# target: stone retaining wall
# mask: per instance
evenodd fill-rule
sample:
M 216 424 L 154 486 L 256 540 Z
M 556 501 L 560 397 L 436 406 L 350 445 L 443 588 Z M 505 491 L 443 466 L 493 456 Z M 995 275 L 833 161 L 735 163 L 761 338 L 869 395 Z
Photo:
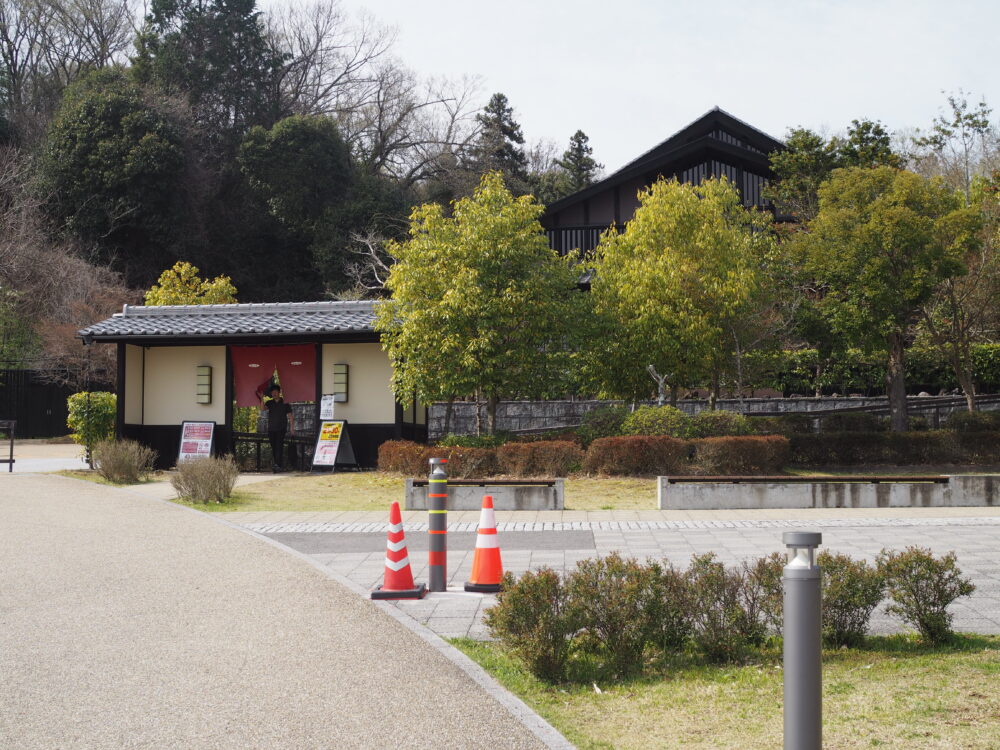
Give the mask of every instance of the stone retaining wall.
M 935 507 L 960 506 L 1000 506 L 1000 476 L 963 475 L 948 477 L 947 483 L 915 482 L 854 482 L 832 479 L 789 483 L 713 482 L 668 483 L 668 477 L 658 477 L 657 496 L 659 509 L 684 510 L 838 508 Z
M 497 429 L 501 431 L 531 431 L 578 425 L 584 414 L 600 407 L 626 403 L 619 401 L 585 400 L 547 401 L 506 401 L 497 405 Z M 776 412 L 793 413 L 872 406 L 885 407 L 887 402 L 885 397 L 803 397 L 799 398 L 767 398 L 723 399 L 718 402 L 718 408 L 752 415 L 757 413 Z M 475 434 L 477 405 L 484 431 L 486 423 L 485 405 L 468 402 L 457 402 L 453 404 L 450 432 L 456 434 Z M 446 403 L 435 403 L 429 409 L 428 423 L 429 439 L 434 442 L 445 434 L 444 427 Z M 678 402 L 678 408 L 692 415 L 708 408 L 708 401 L 691 399 Z M 942 406 L 935 410 L 940 420 L 944 420 L 956 409 L 965 407 L 959 406 Z M 919 406 L 925 398 L 915 396 L 908 399 L 913 406 Z M 984 409 L 997 408 L 998 404 L 983 404 Z M 924 414 L 922 410 L 913 414 Z M 650 405 L 656 402 L 642 402 Z

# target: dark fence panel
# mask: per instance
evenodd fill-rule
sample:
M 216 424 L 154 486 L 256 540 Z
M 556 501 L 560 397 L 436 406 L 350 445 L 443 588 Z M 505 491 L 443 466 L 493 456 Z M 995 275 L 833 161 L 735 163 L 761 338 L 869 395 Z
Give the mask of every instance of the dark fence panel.
M 72 391 L 68 388 L 41 381 L 32 370 L 0 370 L 0 419 L 17 420 L 17 438 L 44 438 L 61 436 L 69 433 L 66 423 L 67 413 L 67 399 Z

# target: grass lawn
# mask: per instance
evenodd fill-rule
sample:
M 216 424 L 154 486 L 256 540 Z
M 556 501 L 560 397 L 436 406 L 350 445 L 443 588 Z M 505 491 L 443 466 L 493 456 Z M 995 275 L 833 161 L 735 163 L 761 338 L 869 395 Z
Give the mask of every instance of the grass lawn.
M 292 476 L 239 488 L 230 502 L 223 504 L 193 505 L 200 509 L 214 511 L 332 511 L 348 510 L 384 512 L 393 500 L 402 501 L 404 478 L 400 475 L 372 471 Z M 655 479 L 582 478 L 566 480 L 566 510 L 635 509 L 656 509 L 656 483 Z
M 88 481 L 99 484 L 111 486 L 124 487 L 129 485 L 113 483 L 105 479 L 95 470 L 60 470 L 53 473 L 66 477 Z M 166 473 L 161 471 L 156 471 L 137 484 L 146 484 L 164 480 Z
M 617 748 L 682 748 L 694 750 L 780 748 L 782 744 L 782 677 L 780 653 L 764 655 L 760 662 L 743 666 L 714 667 L 686 661 L 660 667 L 656 675 L 616 685 L 598 684 L 600 695 L 589 684 L 552 686 L 535 679 L 491 643 L 456 638 L 452 642 L 543 716 L 582 750 Z M 961 636 L 953 647 L 925 649 L 907 636 L 873 637 L 866 649 L 830 651 L 824 654 L 824 748 L 830 750 L 869 748 L 988 750 L 1000 746 L 1000 636 Z

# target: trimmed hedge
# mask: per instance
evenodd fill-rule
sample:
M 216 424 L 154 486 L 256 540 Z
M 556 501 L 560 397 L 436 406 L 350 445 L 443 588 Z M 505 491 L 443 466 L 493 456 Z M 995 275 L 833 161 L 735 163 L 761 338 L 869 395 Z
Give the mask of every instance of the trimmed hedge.
M 583 462 L 583 470 L 588 473 L 611 475 L 659 475 L 687 473 L 688 467 L 689 445 L 685 441 L 666 436 L 622 436 L 596 439 L 591 443 Z
M 697 473 L 709 475 L 762 475 L 780 473 L 788 461 L 790 454 L 790 443 L 787 437 L 775 435 L 768 436 L 716 437 L 693 440 L 695 465 Z
M 686 438 L 690 436 L 691 418 L 685 413 L 674 407 L 668 406 L 641 406 L 625 418 L 621 426 L 621 434 L 626 435 L 639 435 L 648 436 L 659 435 L 677 438 Z
M 791 463 L 795 465 L 816 466 L 878 464 L 903 465 L 963 463 L 1000 463 L 1000 433 L 960 433 L 950 430 L 928 430 L 912 432 L 852 432 L 791 435 Z
M 518 442 L 505 444 L 496 449 L 497 462 L 500 473 L 525 477 L 534 476 L 546 476 L 565 477 L 571 472 L 579 469 L 584 457 L 584 452 L 576 443 L 565 441 L 539 441 L 523 443 Z
M 689 436 L 693 438 L 701 438 L 751 435 L 754 431 L 753 424 L 746 416 L 735 412 L 723 410 L 703 410 L 690 418 L 689 429 Z

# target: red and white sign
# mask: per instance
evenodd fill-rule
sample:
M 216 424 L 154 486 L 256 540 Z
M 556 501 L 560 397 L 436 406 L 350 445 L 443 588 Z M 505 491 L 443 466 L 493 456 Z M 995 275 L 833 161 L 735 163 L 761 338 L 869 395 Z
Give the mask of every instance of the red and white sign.
M 180 445 L 177 463 L 189 460 L 211 457 L 213 441 L 215 422 L 192 422 L 184 421 L 181 426 L 181 432 Z

